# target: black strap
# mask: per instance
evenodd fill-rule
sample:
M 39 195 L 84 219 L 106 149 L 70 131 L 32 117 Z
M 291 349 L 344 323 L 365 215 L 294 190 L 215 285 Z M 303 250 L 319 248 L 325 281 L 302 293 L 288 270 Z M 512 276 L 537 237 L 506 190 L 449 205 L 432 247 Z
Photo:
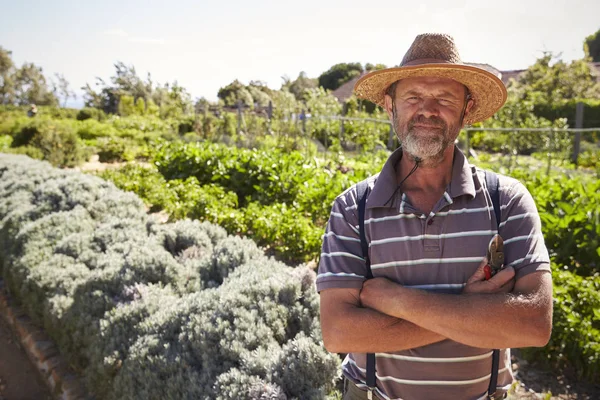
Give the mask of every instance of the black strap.
M 370 190 L 366 180 L 357 184 L 358 213 L 359 225 L 359 232 L 361 243 L 362 254 L 366 264 L 367 270 L 367 279 L 371 279 L 373 277 L 368 250 L 368 243 L 366 238 L 366 234 L 364 226 L 366 202 Z M 375 353 L 368 353 L 367 355 L 366 372 L 366 383 L 370 390 L 373 390 L 376 386 L 376 376 L 375 372 L 376 366 Z
M 359 225 L 359 231 L 361 243 L 362 255 L 365 260 L 367 268 L 367 279 L 371 279 L 373 277 L 371 269 L 369 256 L 368 249 L 368 244 L 365 231 L 364 224 L 365 216 L 366 202 L 369 192 L 369 187 L 367 181 L 362 181 L 357 184 L 358 213 Z
M 499 232 L 500 218 L 501 220 L 500 207 L 500 202 L 499 183 L 498 176 L 493 172 L 489 171 L 485 171 L 485 177 L 487 189 L 492 201 L 498 230 Z M 490 382 L 488 389 L 488 397 L 493 399 L 496 391 L 498 375 L 500 354 L 499 353 L 499 349 L 494 349 L 492 356 L 492 366 Z

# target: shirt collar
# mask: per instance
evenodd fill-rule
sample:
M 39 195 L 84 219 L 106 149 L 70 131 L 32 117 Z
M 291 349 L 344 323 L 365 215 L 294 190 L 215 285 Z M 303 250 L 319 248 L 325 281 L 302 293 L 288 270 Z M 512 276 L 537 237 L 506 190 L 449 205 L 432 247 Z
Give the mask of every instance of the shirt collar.
M 397 188 L 397 180 L 395 167 L 401 158 L 403 153 L 401 148 L 398 148 L 389 156 L 381 171 L 376 179 L 367 203 L 367 208 L 380 207 L 394 207 L 394 202 L 391 198 L 394 194 Z M 467 195 L 474 199 L 476 195 L 472 169 L 461 150 L 455 147 L 451 181 L 446 190 L 453 199 L 462 195 Z M 402 188 L 397 191 L 402 193 Z

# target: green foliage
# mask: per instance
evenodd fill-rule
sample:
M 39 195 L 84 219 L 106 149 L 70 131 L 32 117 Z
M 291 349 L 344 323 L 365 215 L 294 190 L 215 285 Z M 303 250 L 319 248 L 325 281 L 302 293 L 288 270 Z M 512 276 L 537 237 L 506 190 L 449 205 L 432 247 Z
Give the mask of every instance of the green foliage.
M 556 264 L 568 266 L 574 272 L 582 276 L 590 276 L 596 273 L 600 273 L 600 265 L 598 261 L 600 245 L 600 210 L 598 206 L 600 202 L 600 179 L 573 179 L 567 176 L 546 177 L 541 171 L 533 174 L 529 171 L 513 171 L 513 176 L 525 183 L 535 200 L 540 213 L 545 241 L 551 256 Z
M 0 45 L 0 104 L 5 104 L 28 105 L 32 104 L 58 106 L 58 99 L 49 86 L 46 78 L 43 73 L 42 68 L 37 66 L 32 63 L 24 63 L 21 68 L 17 68 L 12 60 L 12 52 L 3 48 Z
M 586 56 L 590 58 L 594 62 L 600 62 L 600 29 L 593 34 L 587 36 L 584 42 L 584 52 Z
M 340 374 L 338 358 L 326 352 L 320 339 L 318 296 L 314 289 L 315 273 L 304 266 L 291 268 L 269 258 L 250 240 L 227 236 L 223 229 L 211 224 L 187 220 L 161 226 L 147 218 L 140 200 L 97 178 L 59 169 L 23 157 L 0 155 L 0 273 L 11 290 L 34 320 L 50 334 L 71 366 L 82 376 L 91 395 L 99 399 L 208 398 L 254 398 L 265 395 L 281 398 L 319 398 L 330 392 Z M 141 170 L 131 169 L 141 176 L 153 176 Z
M 600 373 L 600 274 L 588 277 L 582 277 L 560 267 L 558 263 L 553 270 L 554 294 L 553 331 L 549 344 L 543 348 L 533 348 L 523 349 L 525 355 L 530 359 L 537 360 L 569 375 L 592 382 L 596 381 Z
M 565 118 L 567 121 L 570 127 L 575 127 L 576 117 L 576 104 L 580 102 L 583 103 L 583 128 L 594 128 L 600 126 L 600 98 L 596 99 L 574 99 L 558 101 L 552 104 L 542 103 L 536 104 L 533 111 L 535 114 L 552 121 L 561 118 Z
M 248 106 L 254 106 L 254 100 L 252 95 L 246 86 L 236 79 L 231 83 L 224 87 L 219 89 L 217 97 L 222 100 L 225 106 L 231 107 L 235 107 L 241 101 L 243 105 Z
M 84 121 L 90 119 L 94 119 L 98 121 L 104 121 L 107 117 L 105 113 L 101 110 L 96 108 L 86 107 L 85 107 L 79 111 L 76 117 L 76 119 L 80 121 Z
M 174 194 L 166 189 L 167 182 L 164 178 L 156 169 L 151 166 L 148 167 L 137 164 L 129 164 L 119 169 L 107 169 L 98 174 L 101 178 L 111 181 L 119 188 L 125 191 L 132 192 L 139 196 L 146 204 L 152 212 L 159 211 L 171 207 L 175 200 Z
M 9 149 L 10 148 L 13 141 L 13 138 L 9 135 L 0 135 L 0 152 L 3 152 Z
M 31 120 L 20 128 L 14 135 L 12 147 L 29 146 L 40 150 L 43 155 L 43 159 L 48 161 L 55 166 L 63 166 L 72 167 L 77 165 L 84 161 L 88 156 L 85 152 L 79 140 L 71 122 L 62 120 L 55 120 L 40 117 Z
M 297 101 L 301 101 L 306 100 L 306 92 L 311 89 L 314 89 L 318 87 L 318 79 L 308 78 L 305 72 L 303 70 L 294 81 L 289 81 L 285 82 L 282 88 L 288 91 L 293 94 Z
M 123 117 L 125 117 L 137 114 L 137 110 L 135 106 L 134 99 L 132 96 L 122 95 L 119 100 L 118 110 L 118 114 Z
M 328 218 L 331 205 L 337 195 L 352 184 L 364 178 L 385 161 L 386 153 L 366 156 L 365 161 L 352 162 L 354 167 L 339 165 L 347 160 L 325 163 L 314 158 L 308 158 L 300 153 L 269 149 L 239 149 L 216 144 L 202 143 L 163 143 L 156 148 L 154 160 L 159 172 L 127 165 L 123 170 L 102 172 L 101 176 L 114 182 L 122 189 L 133 191 L 139 195 L 153 211 L 164 210 L 172 219 L 195 218 L 216 223 L 226 228 L 229 233 L 248 235 L 281 259 L 295 263 L 316 258 L 319 253 L 322 230 Z
M 163 118 L 177 118 L 192 112 L 191 97 L 187 91 L 176 82 L 162 85 L 153 82 L 149 74 L 145 81 L 140 78 L 133 66 L 128 66 L 118 61 L 115 65 L 115 75 L 110 78 L 110 85 L 98 77 L 96 84 L 99 88 L 99 92 L 92 88 L 90 83 L 83 87 L 86 107 L 98 108 L 109 114 L 134 115 L 132 114 L 159 116 Z M 125 104 L 121 105 L 121 97 L 125 97 Z M 133 99 L 138 100 L 137 108 Z M 144 113 L 141 106 L 145 102 Z M 140 97 L 143 102 L 139 101 Z
M 146 146 L 141 146 L 134 140 L 126 138 L 115 138 L 111 137 L 109 138 L 101 138 L 96 143 L 96 151 L 100 162 L 107 163 L 126 161 L 132 161 L 136 159 L 147 159 L 148 153 Z
M 591 70 L 587 59 L 575 60 L 568 64 L 560 60 L 552 63 L 554 56 L 547 51 L 536 63 L 528 68 L 510 88 L 516 93 L 519 100 L 526 100 L 538 104 L 553 104 L 560 101 L 581 98 L 600 98 L 600 86 Z
M 326 90 L 335 90 L 353 78 L 360 75 L 363 71 L 362 65 L 359 63 L 340 63 L 334 65 L 328 70 L 320 75 L 318 79 L 319 86 Z
M 118 131 L 112 124 L 100 122 L 95 119 L 90 118 L 82 121 L 76 125 L 77 131 L 78 136 L 82 139 L 87 140 L 92 139 L 96 139 L 104 137 L 108 138 L 118 136 Z

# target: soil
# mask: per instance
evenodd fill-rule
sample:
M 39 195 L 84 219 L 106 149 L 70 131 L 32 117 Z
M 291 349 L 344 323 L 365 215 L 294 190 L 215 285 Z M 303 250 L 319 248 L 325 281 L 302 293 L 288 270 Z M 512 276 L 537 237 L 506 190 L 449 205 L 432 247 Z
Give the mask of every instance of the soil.
M 513 370 L 518 381 L 515 385 L 514 389 L 509 397 L 509 400 L 516 399 L 533 400 L 533 399 L 556 400 L 595 400 L 600 399 L 600 383 L 580 382 L 575 378 L 569 377 L 565 374 L 557 374 L 556 372 L 548 371 L 541 366 L 529 364 L 527 361 L 520 358 L 518 350 L 512 350 L 513 356 Z
M 18 342 L 4 319 L 0 317 L 0 400 L 50 400 L 54 397 L 52 397 L 49 390 L 28 358 L 25 352 Z

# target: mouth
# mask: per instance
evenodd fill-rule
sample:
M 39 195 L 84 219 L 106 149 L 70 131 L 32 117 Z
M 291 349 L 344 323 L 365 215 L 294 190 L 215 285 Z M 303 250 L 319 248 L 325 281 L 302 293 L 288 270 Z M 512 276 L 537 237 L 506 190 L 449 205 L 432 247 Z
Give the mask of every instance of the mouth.
M 443 128 L 440 126 L 436 125 L 420 124 L 414 124 L 413 126 L 417 127 L 430 128 Z

